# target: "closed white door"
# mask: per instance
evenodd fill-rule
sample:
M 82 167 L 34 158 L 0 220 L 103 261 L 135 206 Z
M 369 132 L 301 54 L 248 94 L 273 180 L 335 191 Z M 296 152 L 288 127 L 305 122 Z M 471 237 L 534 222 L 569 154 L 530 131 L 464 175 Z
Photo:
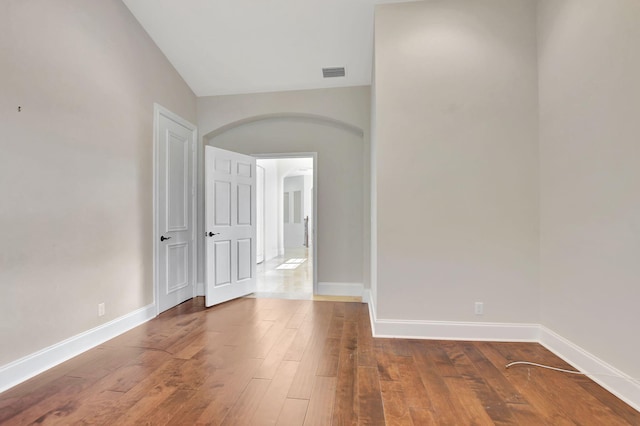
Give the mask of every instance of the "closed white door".
M 253 157 L 217 148 L 205 146 L 205 208 L 206 272 L 205 303 L 207 307 L 246 295 L 256 291 L 256 161 Z
M 194 224 L 194 202 L 195 198 L 194 177 L 195 127 L 167 111 L 158 107 L 156 111 L 156 176 L 156 198 L 155 202 L 156 218 L 155 230 L 156 300 L 158 307 L 158 314 L 194 296 L 195 263 Z

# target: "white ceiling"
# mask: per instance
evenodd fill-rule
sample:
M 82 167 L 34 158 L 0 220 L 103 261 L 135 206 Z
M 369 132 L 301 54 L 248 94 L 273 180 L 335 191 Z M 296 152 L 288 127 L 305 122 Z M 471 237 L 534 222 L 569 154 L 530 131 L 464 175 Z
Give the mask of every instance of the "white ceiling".
M 123 1 L 198 97 L 202 96 L 367 85 L 371 83 L 374 3 L 402 1 L 395 0 L 130 0 Z M 322 79 L 322 67 L 346 67 L 346 77 Z

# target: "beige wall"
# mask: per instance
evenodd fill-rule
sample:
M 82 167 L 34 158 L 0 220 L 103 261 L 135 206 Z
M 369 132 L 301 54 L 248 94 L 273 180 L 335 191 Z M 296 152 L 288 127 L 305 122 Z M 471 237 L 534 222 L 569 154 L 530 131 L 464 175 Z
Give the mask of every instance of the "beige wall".
M 157 102 L 192 122 L 196 121 L 196 102 L 193 94 L 120 0 L 83 1 L 79 0 L 5 0 L 0 7 L 0 125 L 2 131 L 0 155 L 0 222 L 2 226 L 0 241 L 0 365 L 4 364 L 140 308 L 153 302 L 152 269 L 152 140 L 153 103 Z M 97 318 L 97 304 L 106 303 L 106 316 Z
M 362 283 L 367 287 L 369 279 L 369 230 L 370 226 L 369 193 L 369 117 L 370 87 L 343 88 L 198 98 L 198 125 L 205 142 L 215 146 L 248 154 L 303 152 L 318 152 L 318 217 L 317 221 L 318 282 Z M 202 261 L 198 281 L 203 280 Z M 202 198 L 199 197 L 199 211 L 203 211 Z M 256 117 L 266 118 L 258 121 L 250 121 Z M 201 176 L 199 194 L 203 193 Z M 198 224 L 203 231 L 202 216 Z
M 519 322 L 537 322 L 539 311 L 538 275 L 537 100 L 535 2 L 527 0 L 449 0 L 380 5 L 376 9 L 375 33 L 375 121 L 377 222 L 377 318 L 392 319 Z M 474 300 L 484 302 L 485 314 L 480 318 L 473 313 Z
M 542 324 L 633 377 L 640 377 L 638 326 L 640 322 L 640 284 L 640 82 L 640 25 L 640 2 L 633 0 L 552 0 L 540 2 L 539 17 L 541 203 L 541 264 Z

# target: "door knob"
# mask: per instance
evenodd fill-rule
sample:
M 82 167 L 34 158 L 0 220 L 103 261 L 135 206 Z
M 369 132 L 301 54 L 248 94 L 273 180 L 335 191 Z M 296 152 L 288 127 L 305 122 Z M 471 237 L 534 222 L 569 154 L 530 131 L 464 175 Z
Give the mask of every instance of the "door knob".
M 217 233 L 209 232 L 205 234 L 205 236 L 212 237 L 216 235 L 218 235 L 221 233 Z
M 173 237 L 167 237 L 161 236 L 160 240 L 161 242 L 172 238 Z

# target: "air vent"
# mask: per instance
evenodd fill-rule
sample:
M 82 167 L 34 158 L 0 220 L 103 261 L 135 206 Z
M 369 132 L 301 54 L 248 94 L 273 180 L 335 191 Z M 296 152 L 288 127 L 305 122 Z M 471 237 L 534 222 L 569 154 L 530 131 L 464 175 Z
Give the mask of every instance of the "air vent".
M 325 78 L 344 77 L 345 75 L 345 68 L 343 67 L 335 67 L 333 68 L 323 68 L 322 70 L 324 79 Z

